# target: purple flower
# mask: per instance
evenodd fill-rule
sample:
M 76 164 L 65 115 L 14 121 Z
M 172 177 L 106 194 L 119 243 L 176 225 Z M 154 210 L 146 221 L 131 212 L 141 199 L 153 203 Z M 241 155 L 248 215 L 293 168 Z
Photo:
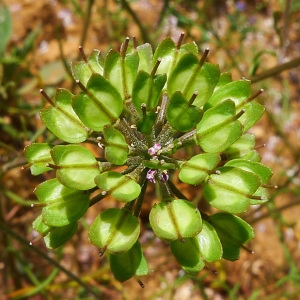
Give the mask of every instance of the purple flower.
M 161 145 L 159 143 L 155 143 L 157 144 L 154 144 L 154 146 L 149 148 L 148 151 L 148 152 L 151 156 L 155 156 L 160 149 L 161 149 Z
M 169 180 L 169 176 L 167 172 L 168 171 L 163 171 L 160 176 L 160 181 L 163 182 L 167 182 Z
M 245 11 L 247 7 L 245 2 L 243 1 L 238 1 L 236 4 L 236 9 L 239 11 Z
M 147 173 L 146 177 L 150 182 L 154 183 L 156 182 L 155 177 L 157 173 L 157 170 L 153 169 L 150 169 Z

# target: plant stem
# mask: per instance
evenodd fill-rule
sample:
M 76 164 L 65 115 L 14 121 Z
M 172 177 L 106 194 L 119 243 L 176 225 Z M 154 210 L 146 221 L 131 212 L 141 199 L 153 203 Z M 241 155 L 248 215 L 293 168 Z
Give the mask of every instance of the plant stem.
M 177 198 L 187 200 L 189 199 L 182 193 L 181 192 L 174 184 L 170 179 L 167 183 L 167 184 L 169 188 Z
M 148 182 L 146 178 L 146 175 L 148 170 L 147 168 L 143 170 L 140 176 L 139 183 L 141 187 L 141 191 L 140 194 L 137 199 L 135 208 L 134 213 L 135 216 L 138 217 L 139 217 L 141 210 L 143 202 L 147 187 Z
M 297 57 L 297 58 L 290 60 L 292 61 L 287 62 L 266 70 L 257 75 L 255 75 L 249 78 L 251 81 L 252 82 L 257 82 L 267 78 L 275 76 L 284 71 L 289 69 L 298 67 L 300 64 L 300 57 Z
M 286 0 L 285 3 L 285 8 L 283 20 L 283 25 L 281 37 L 281 46 L 279 58 L 279 62 L 282 63 L 285 57 L 286 53 L 288 38 L 288 32 L 289 20 L 289 16 L 291 4 L 292 1 L 290 0 Z
M 88 0 L 87 7 L 86 16 L 85 14 L 84 20 L 85 20 L 82 33 L 80 43 L 80 45 L 83 49 L 86 39 L 87 35 L 87 31 L 90 23 L 91 21 L 91 15 L 92 7 L 94 3 L 94 0 Z M 78 60 L 80 59 L 80 55 L 79 53 Z

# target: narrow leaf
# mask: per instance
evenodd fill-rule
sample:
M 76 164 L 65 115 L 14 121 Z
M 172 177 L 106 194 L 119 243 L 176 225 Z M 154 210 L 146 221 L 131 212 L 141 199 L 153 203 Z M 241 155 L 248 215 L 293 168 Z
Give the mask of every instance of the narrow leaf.
M 138 46 L 137 49 L 138 54 L 139 58 L 139 64 L 138 69 L 139 71 L 142 70 L 150 74 L 152 66 L 153 52 L 152 47 L 149 43 L 145 43 L 145 44 Z

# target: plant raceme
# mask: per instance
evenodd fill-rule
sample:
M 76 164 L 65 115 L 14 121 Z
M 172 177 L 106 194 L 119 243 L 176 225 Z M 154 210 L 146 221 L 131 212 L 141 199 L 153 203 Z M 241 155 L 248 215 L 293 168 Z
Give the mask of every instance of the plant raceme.
M 237 215 L 246 212 L 250 207 L 267 201 L 266 190 L 272 171 L 260 162 L 260 157 L 255 148 L 255 137 L 247 132 L 262 116 L 265 107 L 253 100 L 261 91 L 251 96 L 250 81 L 244 79 L 233 81 L 229 73 L 220 73 L 218 65 L 206 62 L 207 49 L 199 59 L 196 43 L 182 44 L 183 33 L 177 43 L 169 38 L 164 39 L 153 52 L 150 44 L 137 45 L 134 38 L 132 48 L 127 37 L 119 52 L 112 50 L 105 57 L 96 49 L 88 58 L 80 47 L 83 61 L 73 63 L 70 69 L 81 91 L 75 95 L 65 89 L 58 89 L 53 100 L 41 89 L 50 105 L 40 111 L 41 119 L 52 133 L 59 138 L 54 144 L 36 143 L 26 146 L 25 153 L 33 176 L 52 170 L 56 170 L 56 178 L 45 181 L 36 188 L 35 193 L 42 205 L 42 213 L 33 223 L 33 228 L 43 236 L 47 247 L 51 249 L 58 247 L 70 239 L 77 229 L 77 222 L 91 206 L 109 195 L 124 204 L 122 208 L 110 208 L 100 212 L 89 229 L 89 241 L 100 249 L 100 254 L 107 254 L 114 277 L 121 281 L 148 274 L 148 266 L 138 239 L 140 234 L 139 214 L 143 208 L 147 184 L 154 184 L 160 199 L 152 208 L 149 215 L 150 224 L 156 236 L 162 240 L 168 241 L 173 255 L 187 273 L 196 274 L 208 263 L 218 261 L 222 258 L 233 261 L 239 258 L 240 248 L 255 236 L 252 227 Z M 214 208 L 214 213 L 202 212 L 175 187 L 178 179 L 184 183 L 199 187 L 203 193 L 203 198 Z M 98 146 L 96 151 L 91 151 L 88 143 Z M 182 159 L 183 154 L 194 153 L 186 159 Z

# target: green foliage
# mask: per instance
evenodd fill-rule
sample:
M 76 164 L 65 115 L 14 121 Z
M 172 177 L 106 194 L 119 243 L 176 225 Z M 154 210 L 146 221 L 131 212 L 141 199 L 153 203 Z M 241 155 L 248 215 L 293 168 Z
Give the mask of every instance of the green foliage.
M 134 245 L 138 238 L 140 230 L 138 219 L 129 212 L 128 212 L 123 209 L 111 208 L 99 214 L 91 226 L 89 232 L 89 238 L 91 243 L 100 248 L 102 254 L 106 251 L 115 254 L 124 252 L 129 250 Z
M 52 168 L 48 167 L 48 163 L 53 163 L 53 162 L 50 151 L 52 148 L 52 146 L 46 143 L 33 143 L 25 148 L 24 152 L 25 156 L 29 163 L 29 165 L 32 175 L 39 175 L 47 171 L 52 170 L 50 169 Z
M 89 205 L 89 199 L 88 194 L 83 191 L 71 189 L 62 184 L 55 178 L 46 181 L 42 183 L 36 188 L 35 193 L 40 202 L 45 205 L 42 211 L 42 222 L 49 226 L 59 227 L 67 225 L 80 219 L 87 210 Z
M 56 178 L 44 182 L 37 187 L 36 194 L 43 206 L 42 217 L 34 221 L 34 228 L 43 235 L 49 248 L 55 248 L 69 239 L 76 229 L 78 219 L 83 216 L 89 207 L 109 195 L 124 204 L 123 208 L 110 208 L 103 211 L 96 217 L 89 230 L 89 241 L 99 248 L 101 254 L 108 253 L 111 269 L 116 279 L 124 281 L 134 276 L 142 276 L 148 274 L 148 267 L 139 242 L 140 227 L 138 217 L 141 211 L 147 184 L 155 183 L 161 201 L 152 207 L 149 216 L 149 221 L 155 235 L 162 240 L 169 241 L 172 253 L 187 273 L 196 274 L 208 263 L 218 261 L 222 258 L 230 260 L 238 259 L 240 248 L 255 236 L 253 230 L 245 221 L 235 215 L 247 211 L 251 205 L 267 201 L 265 187 L 273 172 L 261 163 L 255 147 L 255 137 L 246 131 L 261 117 L 264 107 L 252 100 L 258 95 L 251 96 L 249 80 L 232 81 L 230 73 L 220 73 L 219 66 L 206 62 L 207 49 L 199 60 L 197 46 L 193 43 L 182 45 L 182 35 L 177 44 L 169 38 L 162 41 L 154 52 L 149 44 L 131 47 L 127 38 L 119 52 L 111 50 L 105 58 L 95 49 L 89 57 L 83 55 L 84 61 L 72 63 L 72 74 L 82 92 L 74 95 L 63 88 L 58 90 L 53 101 L 45 94 L 50 106 L 41 110 L 41 117 L 45 124 L 60 140 L 59 145 L 35 144 L 26 147 L 25 154 L 33 175 L 38 175 L 52 169 L 56 171 Z M 173 182 L 175 172 L 184 183 L 202 186 L 205 200 L 214 208 L 223 212 L 204 214 L 178 190 Z M 200 148 L 200 152 L 184 160 L 176 159 L 177 150 L 187 147 Z M 98 146 L 93 152 L 87 149 L 87 142 Z
M 98 175 L 101 168 L 95 158 L 92 152 L 90 152 L 87 148 L 77 145 L 56 145 L 51 151 L 51 155 L 56 169 L 56 176 L 59 181 L 66 186 L 73 189 L 80 190 L 86 190 L 91 189 L 96 186 L 94 178 Z
M 205 265 L 205 262 L 212 262 L 219 261 L 222 257 L 223 253 L 223 249 L 220 241 L 216 231 L 213 226 L 208 223 L 207 221 L 203 220 L 202 229 L 200 233 L 193 237 L 182 240 L 184 241 L 176 240 L 170 243 L 170 247 L 173 254 L 183 268 L 187 273 L 194 274 L 198 274 L 202 270 Z
M 149 271 L 147 263 L 145 258 L 142 252 L 142 248 L 138 240 L 129 250 L 123 253 L 119 254 L 110 254 L 109 257 L 110 267 L 116 279 L 122 282 L 127 280 L 134 276 L 140 276 L 147 275 Z
M 160 239 L 165 240 L 172 241 L 177 240 L 181 240 L 185 238 L 194 236 L 201 231 L 202 226 L 202 222 L 201 217 L 199 211 L 195 208 L 194 204 L 190 202 L 185 200 L 177 199 L 178 200 L 173 200 L 156 204 L 152 207 L 149 217 L 151 226 L 154 232 Z
M 223 253 L 222 257 L 228 260 L 233 261 L 239 259 L 240 250 L 241 246 L 249 241 L 254 238 L 254 231 L 252 227 L 247 223 L 237 216 L 232 214 L 222 213 L 217 213 L 209 216 L 208 222 L 213 226 L 217 233 L 223 248 Z
M 42 120 L 49 130 L 55 133 L 56 136 L 65 141 L 71 143 L 79 143 L 84 141 L 87 139 L 89 130 L 80 120 L 74 111 L 71 104 L 73 95 L 68 91 L 64 89 L 58 89 L 55 95 L 55 101 L 51 102 L 51 106 L 48 107 L 41 110 L 40 115 Z

